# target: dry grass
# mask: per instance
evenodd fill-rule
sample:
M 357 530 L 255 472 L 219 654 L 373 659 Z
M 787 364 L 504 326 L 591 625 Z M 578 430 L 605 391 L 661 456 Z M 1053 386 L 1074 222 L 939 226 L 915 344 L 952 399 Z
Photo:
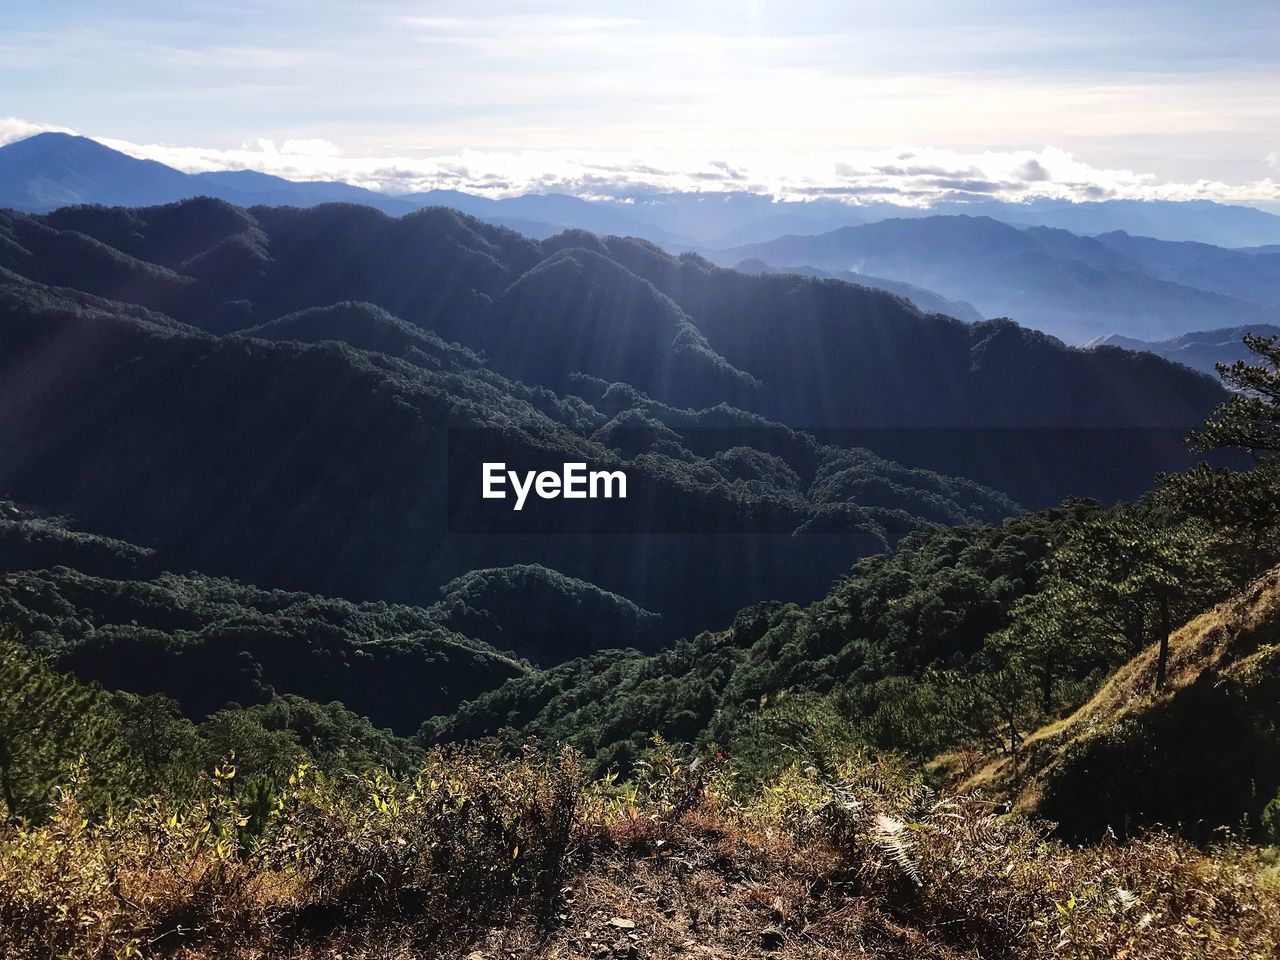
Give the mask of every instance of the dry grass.
M 230 797 L 231 778 L 221 780 L 208 801 L 179 812 L 154 803 L 108 823 L 86 825 L 70 795 L 47 826 L 8 830 L 0 841 L 0 955 L 9 960 L 134 957 L 329 960 L 344 958 L 676 957 L 1087 958 L 1275 957 L 1280 936 L 1280 900 L 1244 849 L 1224 848 L 1210 856 L 1167 835 L 1077 849 L 1049 840 L 1023 820 L 997 818 L 990 806 L 968 796 L 941 797 L 874 766 L 849 767 L 835 782 L 793 769 L 751 802 L 733 802 L 714 765 L 657 764 L 641 784 L 583 784 L 565 759 L 500 760 L 482 752 L 437 755 L 414 783 L 318 784 L 306 776 L 266 806 L 251 790 Z
M 1158 646 L 1150 646 L 1115 673 L 1092 698 L 1069 717 L 1044 726 L 1026 739 L 1016 754 L 996 756 L 964 777 L 958 788 L 1013 798 L 1013 810 L 1032 816 L 1041 810 L 1044 789 L 1065 757 L 1074 756 L 1092 740 L 1109 735 L 1114 730 L 1176 700 L 1182 692 L 1206 678 L 1240 678 L 1275 656 L 1280 637 L 1280 566 L 1266 573 L 1235 597 L 1194 618 L 1170 637 L 1167 685 L 1161 693 L 1154 692 Z

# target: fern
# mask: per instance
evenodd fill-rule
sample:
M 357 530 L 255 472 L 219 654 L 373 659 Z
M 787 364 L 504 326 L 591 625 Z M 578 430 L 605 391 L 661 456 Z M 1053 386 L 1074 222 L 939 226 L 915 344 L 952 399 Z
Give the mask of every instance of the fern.
M 909 833 L 909 825 L 882 812 L 876 816 L 872 828 L 872 837 L 876 844 L 902 871 L 916 886 L 923 886 L 923 880 L 919 866 L 914 856 L 913 846 Z

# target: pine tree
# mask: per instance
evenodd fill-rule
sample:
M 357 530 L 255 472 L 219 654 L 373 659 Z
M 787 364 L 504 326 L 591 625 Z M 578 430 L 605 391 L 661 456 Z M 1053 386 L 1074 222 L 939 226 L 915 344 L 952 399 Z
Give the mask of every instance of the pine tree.
M 1221 450 L 1243 451 L 1256 460 L 1251 470 L 1215 469 L 1204 463 L 1189 471 L 1164 477 L 1163 498 L 1177 511 L 1200 518 L 1226 534 L 1224 538 L 1233 548 L 1236 579 L 1252 577 L 1280 558 L 1280 338 L 1245 335 L 1244 342 L 1255 355 L 1258 362 L 1237 361 L 1230 365 L 1217 364 L 1218 374 L 1234 392 L 1191 438 L 1193 448 L 1206 452 Z
M 1240 359 L 1231 364 L 1217 364 L 1216 368 L 1220 377 L 1235 393 L 1217 409 L 1202 429 L 1193 435 L 1193 443 L 1202 450 L 1239 448 L 1261 458 L 1280 453 L 1280 336 L 1262 337 L 1247 333 L 1243 338 L 1246 346 L 1256 355 L 1258 362 L 1250 363 Z
M 17 629 L 0 624 L 0 796 L 9 819 L 41 817 L 55 787 L 80 776 L 84 800 L 89 805 L 106 802 L 129 777 L 129 768 L 122 746 L 117 718 L 107 705 L 103 692 L 53 670 L 45 660 L 22 645 Z
M 1066 675 L 1081 675 L 1096 666 L 1111 666 L 1132 655 L 1153 637 L 1158 643 L 1156 689 L 1165 688 L 1170 637 L 1176 625 L 1219 598 L 1231 586 L 1209 528 L 1200 521 L 1149 516 L 1123 508 L 1085 526 L 1056 551 L 1040 591 L 1018 602 L 1004 645 L 992 641 L 993 649 L 1005 648 L 1005 661 L 1037 678 L 1043 709 L 1051 708 L 1053 679 Z

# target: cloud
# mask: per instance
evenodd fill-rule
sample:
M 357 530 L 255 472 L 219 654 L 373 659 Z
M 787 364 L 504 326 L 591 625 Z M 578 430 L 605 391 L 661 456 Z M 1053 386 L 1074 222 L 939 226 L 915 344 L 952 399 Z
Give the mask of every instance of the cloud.
M 75 133 L 70 128 L 47 124 L 33 123 L 16 117 L 2 116 L 0 120 L 0 145 L 28 138 L 43 132 L 52 132 Z
M 471 149 L 418 156 L 398 154 L 351 156 L 328 138 L 251 139 L 232 149 L 137 143 L 109 138 L 97 138 L 101 143 L 135 157 L 155 160 L 185 171 L 255 170 L 291 179 L 341 181 L 392 194 L 448 189 L 495 197 L 526 193 L 566 193 L 590 199 L 616 199 L 668 192 L 753 192 L 781 199 L 837 198 L 852 203 L 888 200 L 922 207 L 956 198 L 1012 200 L 1207 199 L 1237 203 L 1272 204 L 1280 202 L 1280 183 L 1271 177 L 1238 184 L 1207 180 L 1180 183 L 1129 169 L 1096 166 L 1052 145 L 1035 150 L 965 152 L 902 144 L 887 150 L 802 153 L 751 153 L 703 155 L 654 151 L 643 153 L 559 150 L 492 151 Z M 59 127 L 6 116 L 0 119 L 0 144 Z M 1279 166 L 1274 154 L 1265 162 Z
M 1035 158 L 1030 158 L 1018 169 L 1017 174 L 1023 181 L 1030 182 L 1043 182 L 1050 179 L 1050 175 L 1043 165 Z

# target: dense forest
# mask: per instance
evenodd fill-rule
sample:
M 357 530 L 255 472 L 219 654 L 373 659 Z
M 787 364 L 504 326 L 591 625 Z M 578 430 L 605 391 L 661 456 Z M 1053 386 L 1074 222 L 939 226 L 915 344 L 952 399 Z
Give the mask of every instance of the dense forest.
M 439 208 L 396 219 L 355 206 L 239 209 L 214 200 L 145 209 L 66 208 L 44 216 L 0 214 L 0 343 L 9 395 L 0 418 L 0 440 L 16 454 L 0 465 L 0 487 L 16 503 L 75 518 L 81 528 L 156 552 L 153 569 L 204 572 L 292 590 L 429 605 L 442 585 L 475 569 L 536 563 L 617 594 L 658 615 L 664 640 L 727 623 L 741 606 L 768 599 L 814 600 L 857 557 L 887 550 L 904 534 L 934 523 L 987 522 L 1078 494 L 1109 501 L 1145 490 L 1154 471 L 1187 465 L 1176 435 L 1201 420 L 1223 395 L 1211 380 L 1151 357 L 1118 350 L 1078 351 L 1004 320 L 972 324 L 923 313 L 892 295 L 833 280 L 737 274 L 633 240 L 567 233 L 538 242 Z M 511 461 L 580 458 L 629 466 L 642 490 L 623 515 L 576 512 L 581 528 L 613 530 L 625 537 L 457 536 L 450 526 L 446 448 L 450 431 L 468 427 L 491 431 Z M 919 444 L 923 427 L 946 428 L 947 440 Z M 894 462 L 865 454 L 882 442 Z

